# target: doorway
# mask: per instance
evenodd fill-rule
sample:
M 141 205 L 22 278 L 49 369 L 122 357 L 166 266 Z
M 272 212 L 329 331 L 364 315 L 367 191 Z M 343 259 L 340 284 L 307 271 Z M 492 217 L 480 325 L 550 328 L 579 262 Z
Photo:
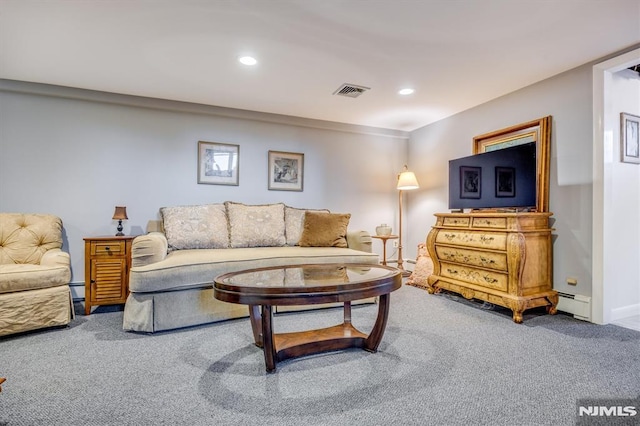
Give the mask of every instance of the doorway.
M 613 323 L 640 331 L 640 261 L 640 229 L 634 223 L 640 215 L 640 166 L 620 163 L 620 108 L 631 109 L 630 113 L 640 116 L 640 96 L 633 98 L 637 92 L 630 93 L 631 103 L 619 99 L 620 93 L 616 91 L 616 74 L 640 62 L 640 48 L 595 65 L 593 69 L 593 191 L 593 239 L 592 243 L 593 263 L 592 321 L 599 324 Z M 621 186 L 625 187 L 625 191 L 632 197 L 631 211 L 620 208 L 616 201 Z M 625 174 L 632 177 L 624 181 L 624 185 L 617 181 L 623 169 Z M 633 260 L 625 262 L 620 255 L 621 251 Z M 622 250 L 620 243 L 621 235 L 627 238 Z M 632 225 L 628 228 L 624 228 L 624 223 Z

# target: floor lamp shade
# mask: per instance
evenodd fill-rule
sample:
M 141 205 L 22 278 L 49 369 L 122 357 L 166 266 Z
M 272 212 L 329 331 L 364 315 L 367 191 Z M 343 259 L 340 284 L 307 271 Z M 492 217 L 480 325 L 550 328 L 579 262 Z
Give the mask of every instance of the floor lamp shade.
M 405 166 L 405 170 L 399 174 L 397 185 L 397 190 L 411 190 L 419 188 L 419 185 L 416 177 L 414 173 L 407 170 L 407 166 Z
M 403 171 L 398 175 L 397 188 L 399 191 L 399 233 L 398 256 L 397 265 L 398 269 L 402 271 L 403 276 L 407 276 L 410 274 L 403 269 L 402 236 L 403 198 L 403 191 L 409 190 L 418 189 L 419 185 L 416 177 L 414 173 L 409 171 L 407 166 L 405 164 Z

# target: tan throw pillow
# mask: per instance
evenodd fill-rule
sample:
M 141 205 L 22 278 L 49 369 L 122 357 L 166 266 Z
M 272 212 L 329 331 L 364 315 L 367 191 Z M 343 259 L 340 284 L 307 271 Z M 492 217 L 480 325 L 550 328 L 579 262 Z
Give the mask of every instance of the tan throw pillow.
M 165 207 L 160 209 L 163 220 L 163 225 L 170 250 L 199 249 L 228 248 L 229 243 L 228 230 L 225 206 L 221 204 L 210 204 L 204 205 Z
M 304 228 L 299 243 L 301 247 L 348 247 L 346 239 L 347 228 L 350 220 L 350 214 L 342 214 L 305 211 Z
M 314 210 L 302 209 L 285 206 L 285 226 L 286 244 L 289 246 L 294 246 L 298 245 L 304 228 L 305 211 L 312 211 L 329 213 L 329 210 Z
M 285 235 L 284 204 L 280 203 L 276 204 L 262 205 L 245 205 L 241 203 L 225 202 L 229 223 L 230 247 L 234 248 L 251 247 L 270 247 L 285 246 L 286 242 Z

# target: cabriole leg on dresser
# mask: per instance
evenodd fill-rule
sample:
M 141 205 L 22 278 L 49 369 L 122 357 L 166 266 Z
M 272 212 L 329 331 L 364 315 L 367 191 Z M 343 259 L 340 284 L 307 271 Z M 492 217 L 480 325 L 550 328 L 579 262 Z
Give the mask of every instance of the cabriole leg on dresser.
M 546 297 L 547 301 L 551 304 L 546 307 L 547 314 L 554 315 L 557 313 L 557 305 L 559 300 L 559 296 L 557 294 L 555 295 L 548 296 Z
M 506 303 L 503 305 L 512 310 L 513 314 L 513 321 L 518 324 L 521 324 L 523 321 L 523 313 L 527 306 L 526 301 L 523 301 L 503 298 L 502 300 Z
M 514 310 L 513 313 L 513 321 L 518 324 L 521 324 L 523 321 L 523 311 L 521 310 Z
M 426 288 L 428 293 L 431 294 L 438 293 L 439 291 L 439 289 L 435 286 L 435 282 L 436 284 L 437 280 L 432 280 L 431 276 L 427 278 L 427 283 Z

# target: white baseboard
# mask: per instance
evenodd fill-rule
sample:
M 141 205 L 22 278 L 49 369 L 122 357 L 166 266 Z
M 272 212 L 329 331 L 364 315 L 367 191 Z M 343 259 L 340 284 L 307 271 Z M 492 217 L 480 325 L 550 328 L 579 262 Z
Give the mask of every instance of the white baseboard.
M 640 304 L 636 304 L 634 305 L 630 305 L 619 308 L 611 309 L 611 321 L 615 321 L 623 319 L 640 315 Z

